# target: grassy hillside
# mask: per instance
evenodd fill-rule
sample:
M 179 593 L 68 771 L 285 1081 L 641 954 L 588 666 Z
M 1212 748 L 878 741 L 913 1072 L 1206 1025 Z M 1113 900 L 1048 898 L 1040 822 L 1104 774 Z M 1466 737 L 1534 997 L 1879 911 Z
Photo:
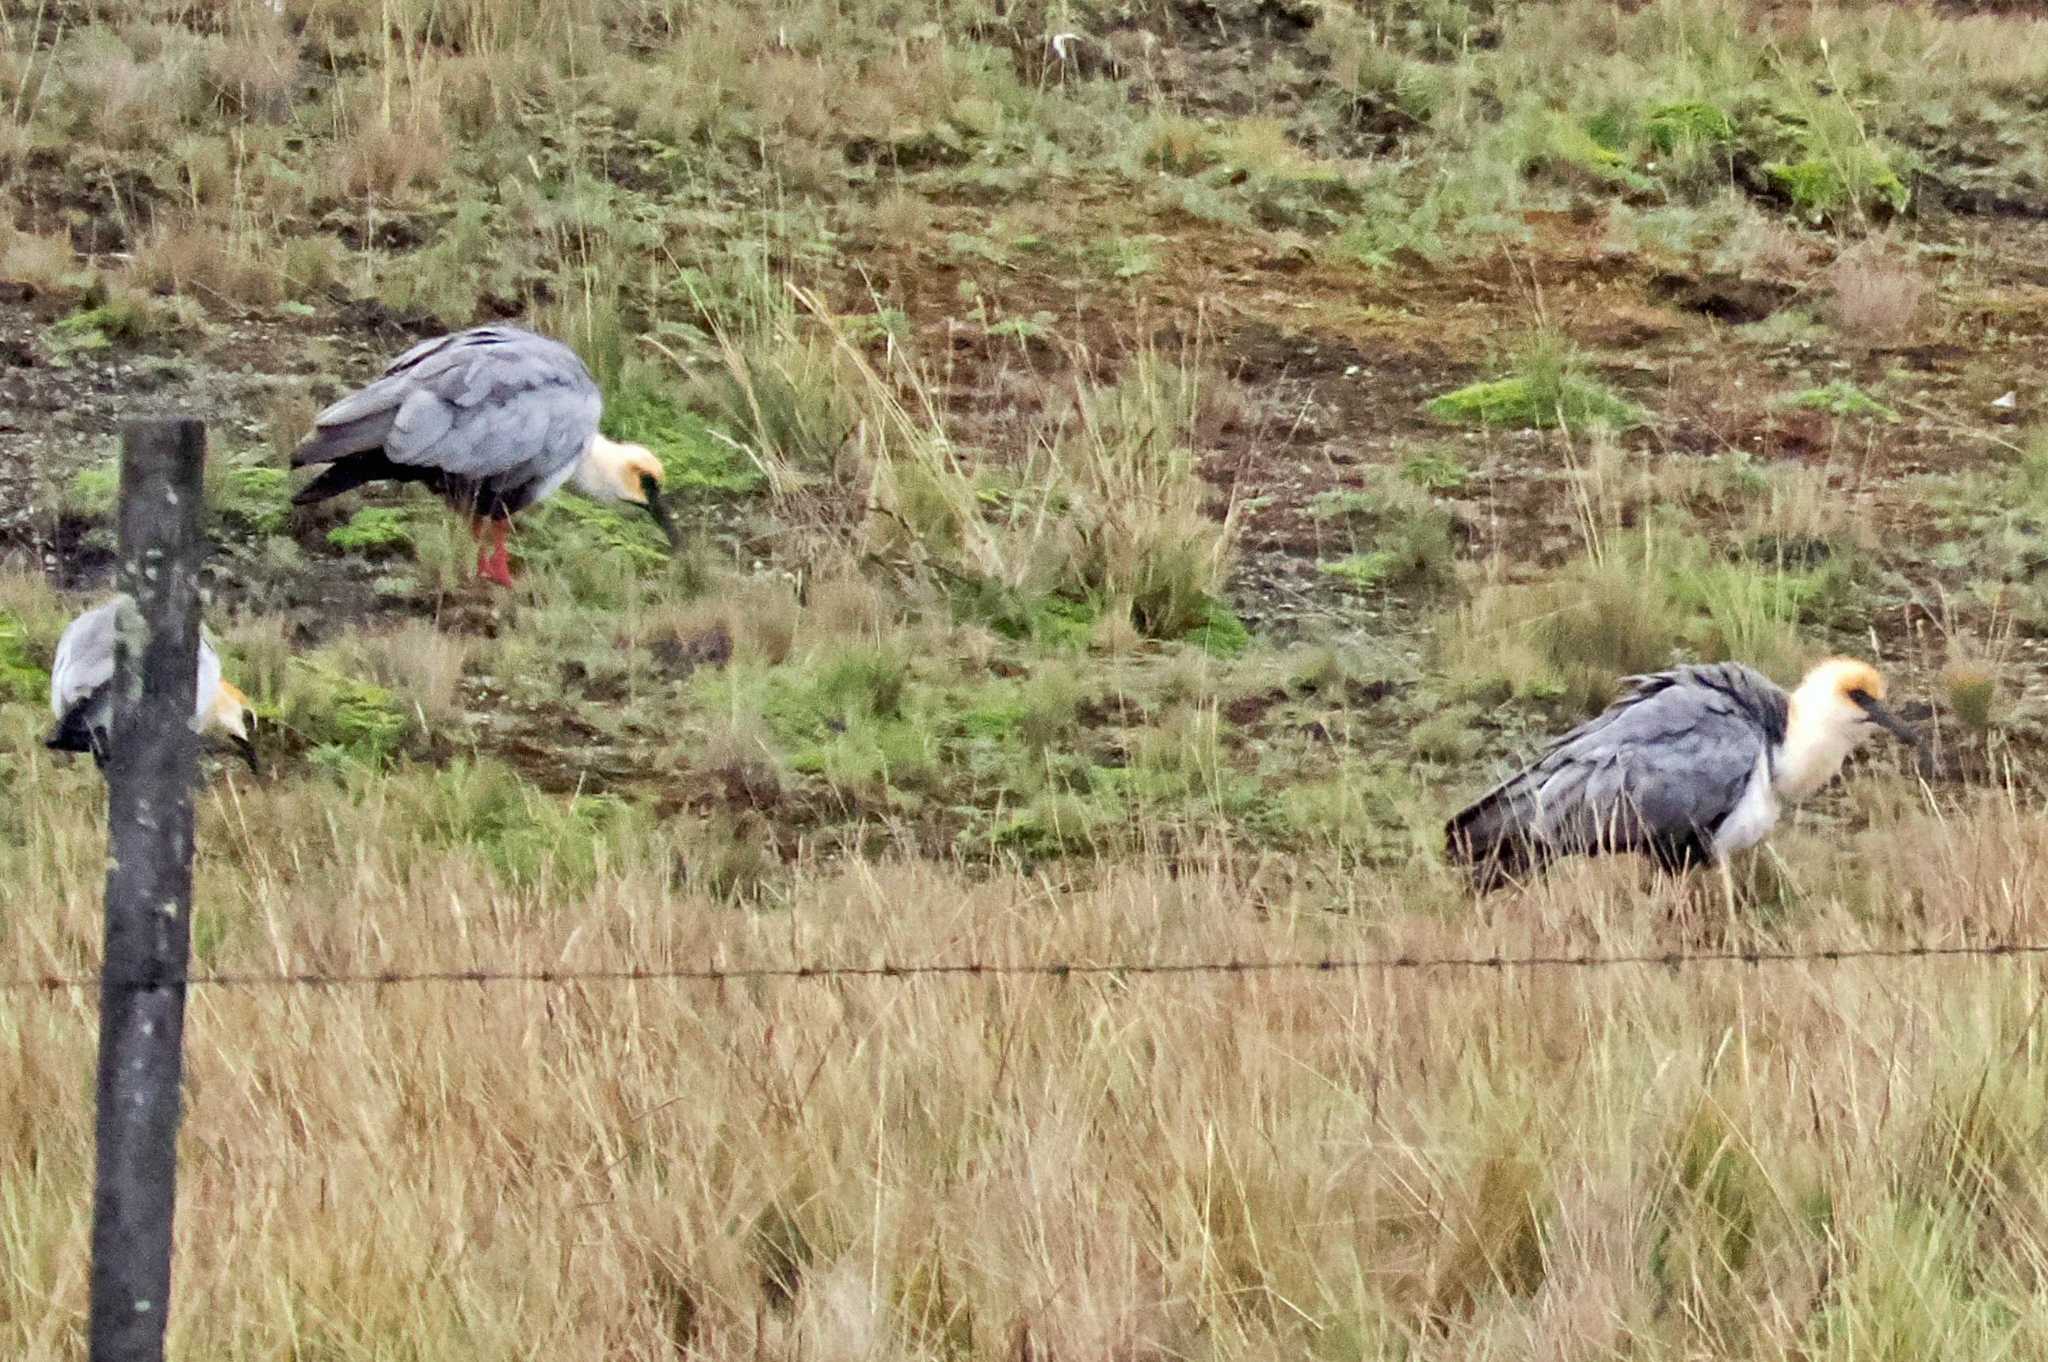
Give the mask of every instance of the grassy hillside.
M 89 971 L 98 947 L 99 781 L 41 750 L 48 662 L 63 622 L 111 584 L 114 429 L 137 410 L 195 411 L 212 431 L 210 625 L 261 716 L 264 780 L 209 763 L 194 950 L 228 970 L 1322 956 L 2039 939 L 2042 565 L 2048 562 L 2048 19 L 2029 7 L 1170 0 L 1125 5 L 477 0 L 32 0 L 0 9 L 0 779 L 2 973 Z M 1926 1356 L 2043 1350 L 2039 988 L 2018 962 L 1704 970 L 197 993 L 176 1346 L 206 1357 Z M 1573 867 L 1543 886 L 1475 902 L 1439 863 L 1442 818 L 1539 737 L 1604 705 L 1620 676 L 1684 658 L 1742 658 L 1785 680 L 1833 650 L 1872 658 L 1935 742 L 1927 780 L 1876 747 L 1746 868 L 1743 916 L 1628 864 Z M 513 593 L 476 586 L 464 527 L 421 495 L 375 494 L 294 512 L 284 459 L 314 412 L 419 336 L 506 316 L 571 340 L 607 389 L 606 430 L 658 450 L 689 531 L 672 556 L 649 524 L 564 495 L 520 521 Z M 0 1111 L 0 1336 L 10 1357 L 82 1356 L 92 998 L 0 994 Z

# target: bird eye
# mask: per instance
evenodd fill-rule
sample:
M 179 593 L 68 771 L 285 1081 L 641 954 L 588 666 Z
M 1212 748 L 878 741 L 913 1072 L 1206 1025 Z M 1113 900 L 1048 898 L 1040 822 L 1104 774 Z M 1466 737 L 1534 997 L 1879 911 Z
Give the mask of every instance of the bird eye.
M 1854 688 L 1847 693 L 1847 699 L 1859 706 L 1864 706 L 1870 703 L 1872 698 L 1868 692 L 1861 688 Z

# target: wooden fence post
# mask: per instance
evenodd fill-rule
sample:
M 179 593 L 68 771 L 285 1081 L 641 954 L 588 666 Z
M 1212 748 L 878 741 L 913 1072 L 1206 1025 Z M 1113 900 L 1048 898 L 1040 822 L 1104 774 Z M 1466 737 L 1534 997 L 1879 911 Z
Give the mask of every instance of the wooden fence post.
M 89 1336 L 90 1362 L 161 1362 L 169 1301 L 177 1136 L 181 1113 L 182 1037 L 188 963 L 197 737 L 190 722 L 195 707 L 205 428 L 198 419 L 129 422 L 123 430 L 119 512 L 119 587 L 123 597 L 118 618 L 108 788 L 109 859 L 101 988 Z

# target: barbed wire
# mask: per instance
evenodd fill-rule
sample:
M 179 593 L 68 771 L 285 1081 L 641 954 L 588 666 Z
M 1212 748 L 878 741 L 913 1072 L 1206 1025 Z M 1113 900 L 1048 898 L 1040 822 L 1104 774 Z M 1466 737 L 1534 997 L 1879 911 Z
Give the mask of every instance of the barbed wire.
M 1762 966 L 2012 958 L 2048 955 L 2048 942 L 2017 942 L 1842 946 L 1801 949 L 1756 947 L 1590 953 L 1345 956 L 1179 961 L 1150 960 L 899 963 L 573 968 L 533 967 L 339 971 L 210 971 L 135 980 L 134 988 L 325 988 L 521 984 L 551 986 L 676 982 L 727 983 L 790 981 L 1035 978 L 1243 976 L 1291 973 L 1324 975 L 1443 970 L 1517 971 L 1660 967 L 1667 970 L 1730 965 Z M 49 993 L 102 986 L 100 974 L 0 975 L 0 991 Z

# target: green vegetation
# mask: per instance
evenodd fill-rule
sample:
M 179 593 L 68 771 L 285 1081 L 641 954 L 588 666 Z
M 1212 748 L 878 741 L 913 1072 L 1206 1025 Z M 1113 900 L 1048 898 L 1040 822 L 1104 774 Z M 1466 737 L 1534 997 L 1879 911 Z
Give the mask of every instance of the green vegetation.
M 1693 148 L 1726 146 L 1735 140 L 1735 125 L 1726 112 L 1710 103 L 1696 100 L 1681 100 L 1660 105 L 1650 109 L 1644 123 L 1644 133 L 1649 146 L 1658 153 L 1666 156 L 1683 153 Z
M 518 550 L 529 563 L 555 568 L 580 582 L 598 568 L 601 592 L 608 590 L 616 572 L 661 573 L 670 559 L 669 548 L 658 527 L 643 512 L 597 503 L 565 493 L 518 517 Z
M 1981 661 L 1959 660 L 1950 664 L 1942 674 L 1947 707 L 1968 732 L 1982 736 L 1994 726 L 2001 687 L 1997 670 Z
M 764 487 L 767 475 L 731 440 L 723 437 L 672 393 L 645 380 L 616 388 L 607 398 L 601 429 L 611 439 L 645 444 L 662 460 L 666 493 L 675 499 L 707 494 L 745 494 Z
M 119 469 L 115 463 L 84 467 L 73 475 L 65 489 L 60 504 L 65 513 L 96 519 L 111 519 L 119 491 Z
M 1195 606 L 1193 621 L 1182 636 L 1184 640 L 1219 658 L 1232 658 L 1243 654 L 1252 644 L 1252 635 L 1243 622 L 1224 602 L 1214 597 L 1206 597 Z
M 233 457 L 209 459 L 207 470 L 207 494 L 210 508 L 241 532 L 258 536 L 278 533 L 284 528 L 289 514 L 289 477 L 285 469 Z
M 1554 426 L 1577 429 L 1598 423 L 1621 429 L 1645 423 L 1647 415 L 1639 408 L 1593 384 L 1572 378 L 1550 386 L 1520 375 L 1466 386 L 1430 401 L 1428 411 L 1442 419 L 1463 423 L 1527 428 Z
M 1461 489 L 1472 479 L 1472 471 L 1466 463 L 1455 455 L 1433 450 L 1417 453 L 1404 460 L 1400 468 L 1402 478 L 1425 491 L 1435 493 L 1451 493 Z
M 1791 163 L 1771 163 L 1764 168 L 1776 186 L 1789 197 L 1797 213 L 1818 224 L 1849 211 L 1867 213 L 1881 206 L 1895 213 L 1905 209 L 1910 193 L 1880 153 L 1859 147 L 1840 160 L 1813 156 Z
M 1813 563 L 1755 562 L 1718 549 L 1698 538 L 1639 535 L 1609 540 L 1601 554 L 1578 559 L 1554 575 L 1527 584 L 1487 583 L 1438 631 L 1442 666 L 1472 698 L 1493 701 L 1508 698 L 1560 702 L 1567 713 L 1592 713 L 1610 701 L 1621 677 L 1660 669 L 1688 655 L 1705 660 L 1733 658 L 1750 663 L 1785 685 L 1795 681 L 1814 651 L 1806 640 L 1818 629 L 1852 624 L 1859 577 L 1858 559 L 1848 551 L 1832 552 Z
M 1431 415 L 1455 423 L 1499 427 L 1627 430 L 1646 423 L 1650 417 L 1642 408 L 1613 393 L 1585 375 L 1586 362 L 1577 351 L 1550 336 L 1538 336 L 1516 356 L 1516 371 L 1504 378 L 1472 384 L 1431 400 L 1425 406 Z
M 336 548 L 348 552 L 382 551 L 399 552 L 410 550 L 413 542 L 413 514 L 405 508 L 365 506 L 354 512 L 348 521 L 328 531 L 326 540 Z
M 385 688 L 310 659 L 293 659 L 277 696 L 257 696 L 259 716 L 279 723 L 296 744 L 303 744 L 317 762 L 338 770 L 353 766 L 380 767 L 396 756 L 414 725 L 395 694 Z
M 71 312 L 51 324 L 43 335 L 43 349 L 53 362 L 61 366 L 69 364 L 74 356 L 109 350 L 118 342 L 140 340 L 163 332 L 171 309 L 132 293 L 125 292 Z
M 1376 551 L 1368 554 L 1353 555 L 1342 559 L 1322 561 L 1318 565 L 1318 570 L 1360 589 L 1366 589 L 1383 585 L 1396 574 L 1398 565 L 1392 554 L 1384 551 Z
M 525 889 L 545 884 L 569 892 L 587 891 L 601 876 L 631 858 L 627 849 L 649 832 L 645 808 L 612 795 L 551 796 L 538 791 L 500 762 L 456 760 L 442 767 L 386 783 L 380 789 L 427 842 L 456 854 L 481 857 L 508 886 Z
M 1785 400 L 1789 406 L 1823 411 L 1839 418 L 1874 419 L 1896 424 L 1900 419 L 1895 410 L 1881 403 L 1853 384 L 1839 380 L 1820 387 L 1804 390 L 1790 396 Z
M 1360 488 L 1334 490 L 1320 494 L 1309 503 L 1311 516 L 1339 527 L 1362 551 L 1317 564 L 1321 572 L 1357 588 L 1440 585 L 1449 581 L 1455 554 L 1452 513 L 1416 485 L 1405 466 L 1399 479 L 1379 473 Z
M 27 624 L 12 613 L 0 611 L 0 700 L 24 704 L 46 704 L 50 686 L 49 672 L 31 657 Z

